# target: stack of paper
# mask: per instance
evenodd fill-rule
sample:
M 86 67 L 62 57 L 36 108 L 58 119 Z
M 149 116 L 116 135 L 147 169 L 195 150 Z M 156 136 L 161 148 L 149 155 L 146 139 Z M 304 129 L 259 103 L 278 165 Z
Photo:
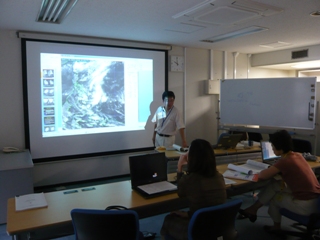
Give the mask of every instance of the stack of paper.
M 257 182 L 258 180 L 258 174 L 246 174 L 235 171 L 227 170 L 223 173 L 224 178 L 231 178 L 243 180 L 252 181 Z
M 238 179 L 252 181 L 258 181 L 258 175 L 262 170 L 266 169 L 271 166 L 270 165 L 252 160 L 248 159 L 245 164 L 237 165 L 232 164 L 228 164 L 228 170 L 222 175 L 225 177 Z
M 232 164 L 228 164 L 228 169 L 229 169 L 242 173 L 252 175 L 250 174 L 255 174 L 259 173 L 263 170 L 268 168 L 270 165 L 260 162 L 259 162 L 252 160 L 249 159 L 245 164 L 237 165 Z
M 38 193 L 34 194 L 30 194 L 17 196 L 15 197 L 15 201 L 16 211 L 20 211 L 24 210 L 37 208 L 46 207 L 48 206 L 44 193 Z
M 225 178 L 224 179 L 225 185 L 237 184 L 236 183 L 236 182 L 232 180 Z

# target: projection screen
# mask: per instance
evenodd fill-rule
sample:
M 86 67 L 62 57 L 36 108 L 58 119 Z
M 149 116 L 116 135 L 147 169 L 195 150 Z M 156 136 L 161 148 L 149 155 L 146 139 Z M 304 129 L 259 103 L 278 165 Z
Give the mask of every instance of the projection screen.
M 139 151 L 153 148 L 152 138 L 153 125 L 150 120 L 157 106 L 162 104 L 161 94 L 167 87 L 167 74 L 168 52 L 165 50 L 72 43 L 52 41 L 43 41 L 36 39 L 28 39 L 22 38 L 22 54 L 25 118 L 25 132 L 26 148 L 30 149 L 33 159 L 37 162 L 110 154 Z

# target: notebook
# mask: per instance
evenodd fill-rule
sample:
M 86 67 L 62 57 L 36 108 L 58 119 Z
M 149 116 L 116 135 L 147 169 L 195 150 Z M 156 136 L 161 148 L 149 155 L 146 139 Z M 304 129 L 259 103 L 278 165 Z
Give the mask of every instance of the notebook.
M 221 137 L 216 145 L 213 146 L 214 149 L 224 149 L 235 148 L 236 146 L 240 141 L 242 137 L 242 134 L 229 134 L 231 135 L 226 135 Z
M 131 180 L 131 185 L 132 189 L 136 191 L 144 197 L 149 198 L 158 196 L 174 192 L 177 190 L 177 186 L 171 183 L 167 179 L 167 160 L 164 151 L 160 153 L 153 153 L 145 154 L 141 155 L 129 156 L 129 160 Z
M 267 141 L 262 141 L 260 142 L 262 157 L 262 162 L 265 163 L 270 164 L 268 165 L 273 165 L 280 157 L 275 155 L 272 149 L 272 147 L 271 142 Z

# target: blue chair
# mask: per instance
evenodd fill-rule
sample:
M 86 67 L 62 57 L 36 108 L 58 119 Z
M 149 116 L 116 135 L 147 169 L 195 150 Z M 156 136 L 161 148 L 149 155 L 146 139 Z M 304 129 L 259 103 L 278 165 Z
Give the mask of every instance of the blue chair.
M 190 220 L 188 228 L 188 240 L 209 240 L 216 239 L 221 236 L 223 236 L 223 239 L 226 240 L 236 239 L 237 235 L 237 232 L 235 228 L 235 221 L 237 213 L 240 208 L 242 203 L 242 199 L 237 199 L 225 203 L 220 205 L 213 206 L 200 209 L 195 212 Z
M 104 239 L 121 240 L 125 239 L 128 240 L 134 240 L 143 239 L 143 235 L 139 230 L 139 220 L 138 215 L 135 211 L 131 210 L 104 210 L 82 209 L 73 209 L 71 212 L 71 216 L 76 240 L 106 240 Z
M 309 216 L 305 216 L 298 214 L 295 213 L 285 208 L 281 208 L 280 210 L 280 214 L 296 222 L 296 223 L 293 224 L 293 228 L 294 227 L 301 230 L 300 232 L 294 231 L 281 231 L 281 235 L 288 235 L 300 237 L 303 239 L 316 239 L 320 239 L 319 235 L 318 234 L 318 238 L 315 238 L 314 233 L 315 230 L 320 229 L 320 197 L 318 197 L 318 211 L 317 213 L 313 213 Z

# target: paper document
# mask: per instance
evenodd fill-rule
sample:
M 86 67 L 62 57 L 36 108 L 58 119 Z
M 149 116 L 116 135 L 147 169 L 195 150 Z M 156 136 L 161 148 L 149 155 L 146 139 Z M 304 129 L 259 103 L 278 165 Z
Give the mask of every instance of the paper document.
M 20 211 L 24 210 L 37 208 L 46 207 L 48 206 L 44 193 L 34 193 L 36 194 L 31 194 L 16 196 L 15 199 L 16 211 Z
M 225 185 L 236 184 L 236 182 L 230 179 L 224 178 Z
M 173 143 L 173 148 L 177 150 L 177 151 L 186 152 L 188 151 L 188 148 L 184 148 L 178 145 L 174 144 Z
M 172 191 L 177 189 L 177 186 L 171 183 L 166 181 L 161 181 L 163 182 L 160 182 L 138 186 L 138 188 L 139 188 L 146 192 L 146 193 L 151 194 L 167 191 Z
M 223 174 L 224 177 L 227 178 L 231 178 L 243 180 L 252 181 L 257 182 L 258 180 L 258 174 L 250 174 L 252 175 L 241 173 L 236 171 L 226 170 Z
M 249 174 L 255 174 L 259 173 L 263 170 L 268 168 L 271 165 L 260 162 L 259 162 L 252 160 L 248 159 L 245 164 L 237 165 L 232 164 L 228 164 L 228 169 L 229 169 L 242 173 Z

